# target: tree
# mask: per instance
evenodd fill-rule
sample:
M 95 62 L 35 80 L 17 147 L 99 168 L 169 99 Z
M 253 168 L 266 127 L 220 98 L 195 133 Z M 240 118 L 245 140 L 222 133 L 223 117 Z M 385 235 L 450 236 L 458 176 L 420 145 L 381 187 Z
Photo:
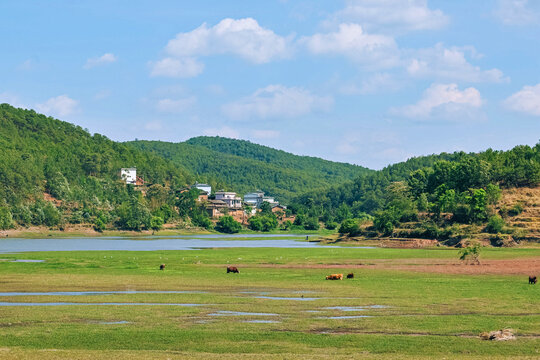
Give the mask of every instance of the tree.
M 458 254 L 460 260 L 466 263 L 479 264 L 480 264 L 479 259 L 480 254 L 480 250 L 481 248 L 479 243 L 473 243 L 460 250 Z
M 263 201 L 260 207 L 262 215 L 263 214 L 268 214 L 272 213 L 272 211 L 271 204 L 269 202 L 265 201 Z
M 242 229 L 242 225 L 238 222 L 231 216 L 225 215 L 227 216 L 222 216 L 217 223 L 215 227 L 216 230 L 220 232 L 227 233 L 236 233 L 238 232 Z
M 153 231 L 153 233 L 162 229 L 164 221 L 163 218 L 162 218 L 158 216 L 153 216 L 150 221 L 150 227 Z
M 48 203 L 43 208 L 43 216 L 44 214 L 43 222 L 46 226 L 51 227 L 53 227 L 59 225 L 61 221 L 61 214 L 57 208 L 50 202 L 46 202 Z
M 318 219 L 315 217 L 311 217 L 306 220 L 304 224 L 304 228 L 307 230 L 318 230 L 320 226 L 319 223 Z
M 359 227 L 358 222 L 354 219 L 345 219 L 341 224 L 338 231 L 341 234 L 348 234 L 352 236 L 356 235 L 359 231 Z
M 150 212 L 141 202 L 135 195 L 128 201 L 123 203 L 118 207 L 116 211 L 118 218 L 117 224 L 120 228 L 128 230 L 133 230 L 140 231 L 144 227 L 149 229 L 151 217 Z
M 495 184 L 488 184 L 485 191 L 486 191 L 487 201 L 488 204 L 493 205 L 497 204 L 501 197 L 502 192 L 499 186 Z
M 0 207 L 0 229 L 5 230 L 11 228 L 13 225 L 13 218 L 11 213 L 7 207 Z
M 146 196 L 149 200 L 150 207 L 151 209 L 155 209 L 160 207 L 165 204 L 166 200 L 167 200 L 168 192 L 166 188 L 165 188 L 160 184 L 154 184 L 149 187 L 147 191 Z
M 485 189 L 471 189 L 470 194 L 466 198 L 470 206 L 471 214 L 470 213 L 472 222 L 482 221 L 486 219 L 487 215 L 487 195 Z

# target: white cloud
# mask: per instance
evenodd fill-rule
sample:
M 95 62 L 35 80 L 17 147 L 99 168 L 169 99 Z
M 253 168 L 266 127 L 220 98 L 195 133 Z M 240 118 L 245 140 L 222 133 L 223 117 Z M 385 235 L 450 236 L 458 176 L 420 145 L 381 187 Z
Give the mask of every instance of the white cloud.
M 191 57 L 184 58 L 178 59 L 168 57 L 151 64 L 152 65 L 151 76 L 160 76 L 178 78 L 188 78 L 197 76 L 202 73 L 204 69 L 204 65 L 196 59 Z
M 524 86 L 523 89 L 514 94 L 507 98 L 504 102 L 505 107 L 512 110 L 536 116 L 540 116 L 540 84 L 533 86 Z
M 361 64 L 373 67 L 388 67 L 395 66 L 399 60 L 399 50 L 393 38 L 385 35 L 369 34 L 363 31 L 362 26 L 355 24 L 340 24 L 338 32 L 332 32 L 324 34 L 318 33 L 300 40 L 308 49 L 312 54 L 326 54 L 330 55 L 339 54 L 346 56 Z
M 449 23 L 449 18 L 440 9 L 433 10 L 428 7 L 427 0 L 348 0 L 346 7 L 338 12 L 332 17 L 333 21 L 346 22 L 353 22 L 361 24 L 367 30 L 385 33 L 390 32 L 398 34 L 408 31 L 440 29 Z
M 280 136 L 280 132 L 279 131 L 271 130 L 253 130 L 251 135 L 255 138 L 260 139 L 274 139 L 279 137 Z
M 307 90 L 301 88 L 291 87 L 286 87 L 282 85 L 270 85 L 264 88 L 259 89 L 253 94 L 238 101 L 224 105 L 222 110 L 228 117 L 239 120 L 258 118 L 292 118 L 308 114 L 314 111 L 328 111 L 333 105 L 333 98 L 316 96 Z
M 40 104 L 36 104 L 36 109 L 40 112 L 50 116 L 64 117 L 75 113 L 79 110 L 78 108 L 79 102 L 76 100 L 70 98 L 66 95 L 62 95 L 50 98 L 44 103 Z
M 527 0 L 499 0 L 497 7 L 494 11 L 494 15 L 503 23 L 507 25 L 526 25 L 540 22 L 540 3 L 536 0 L 531 1 Z
M 196 97 L 192 96 L 187 98 L 175 99 L 171 99 L 167 98 L 158 100 L 156 106 L 157 110 L 161 112 L 172 113 L 179 113 L 183 112 L 189 108 L 196 103 Z
M 289 57 L 292 52 L 292 36 L 285 37 L 275 34 L 272 30 L 262 27 L 254 18 L 232 19 L 227 17 L 214 26 L 209 26 L 205 23 L 192 31 L 180 33 L 166 45 L 165 50 L 168 56 L 152 64 L 151 76 L 159 76 L 185 78 L 198 76 L 204 69 L 204 64 L 199 61 L 198 57 L 217 55 L 234 55 L 256 64 L 267 63 L 274 60 Z
M 287 57 L 290 53 L 289 40 L 276 34 L 271 30 L 261 27 L 255 19 L 251 18 L 237 19 L 226 18 L 213 27 L 208 27 L 206 23 L 189 32 L 177 34 L 175 38 L 169 41 L 166 47 L 166 52 L 177 58 L 223 54 L 231 54 L 239 56 L 254 63 L 265 63 L 275 59 Z
M 105 53 L 105 54 L 99 57 L 89 58 L 83 67 L 84 69 L 88 69 L 99 66 L 111 63 L 116 62 L 118 58 L 114 54 L 110 53 Z
M 466 60 L 465 52 L 468 51 L 471 57 L 476 58 L 482 57 L 473 47 L 456 47 L 446 48 L 442 43 L 438 43 L 434 47 L 418 50 L 413 50 L 411 57 L 406 68 L 407 72 L 412 76 L 416 77 L 431 78 L 436 78 L 456 81 L 477 82 L 502 82 L 508 80 L 499 69 L 482 70 L 480 67 L 473 65 Z
M 432 117 L 453 117 L 469 115 L 482 106 L 483 102 L 479 91 L 472 87 L 459 91 L 457 84 L 432 84 L 423 94 L 422 98 L 415 104 L 406 106 L 401 108 L 390 109 L 392 114 L 417 119 L 424 119 Z
M 238 131 L 227 126 L 223 126 L 220 128 L 210 128 L 206 129 L 203 131 L 204 135 L 209 136 L 218 136 L 238 139 L 240 136 Z

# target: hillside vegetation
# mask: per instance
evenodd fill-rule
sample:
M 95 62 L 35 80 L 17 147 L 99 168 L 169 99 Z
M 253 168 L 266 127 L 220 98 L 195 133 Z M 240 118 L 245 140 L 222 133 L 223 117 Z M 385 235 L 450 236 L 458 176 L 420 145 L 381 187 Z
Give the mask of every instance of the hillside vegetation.
M 143 201 L 140 192 L 136 194 L 119 179 L 119 172 L 121 167 L 136 167 L 147 182 L 160 184 L 172 188 L 184 186 L 195 179 L 189 172 L 161 157 L 129 147 L 125 144 L 114 142 L 99 134 L 92 135 L 78 126 L 38 114 L 32 110 L 17 109 L 7 104 L 0 104 L 0 145 L 2 149 L 0 156 L 0 228 L 9 228 L 16 224 L 25 226 L 34 225 L 57 226 L 67 221 L 72 223 L 91 222 L 101 216 L 101 222 L 112 223 L 118 219 L 120 206 L 125 203 Z
M 538 240 L 537 231 L 526 224 L 534 224 L 530 217 L 518 223 L 511 217 L 523 212 L 523 204 L 531 202 L 525 197 L 513 204 L 501 203 L 501 189 L 536 188 L 540 183 L 540 143 L 533 147 L 518 146 L 508 151 L 489 150 L 476 154 L 459 153 L 422 157 L 390 166 L 376 173 L 361 177 L 352 182 L 311 194 L 305 194 L 297 198 L 293 207 L 297 213 L 306 213 L 308 217 L 316 216 L 327 223 L 336 221 L 343 223 L 340 232 L 345 234 L 378 237 L 383 236 L 439 239 L 453 244 L 467 238 L 487 238 L 479 234 L 486 234 L 493 242 L 501 244 L 508 240 L 517 241 L 524 239 Z
M 136 141 L 127 143 L 138 149 L 154 153 L 165 158 L 197 175 L 198 182 L 207 181 L 216 187 L 235 191 L 242 194 L 259 189 L 285 203 L 301 192 L 312 192 L 315 189 L 341 183 L 374 171 L 358 166 L 349 164 L 333 162 L 313 157 L 299 156 L 246 141 L 216 137 L 199 137 L 188 140 L 184 143 L 173 143 L 157 141 Z

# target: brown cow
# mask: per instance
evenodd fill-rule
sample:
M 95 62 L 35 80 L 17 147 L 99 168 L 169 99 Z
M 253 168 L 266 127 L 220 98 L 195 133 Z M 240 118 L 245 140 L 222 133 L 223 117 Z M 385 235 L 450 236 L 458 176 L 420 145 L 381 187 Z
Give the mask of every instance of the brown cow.
M 239 271 L 237 267 L 232 266 L 228 266 L 227 269 L 227 273 L 231 273 L 229 272 L 235 273 L 239 273 Z
M 343 274 L 332 274 L 327 276 L 326 275 L 326 280 L 343 280 Z
M 537 283 L 537 277 L 535 276 L 529 276 L 529 284 L 533 284 L 533 285 Z
M 354 273 L 351 273 L 347 274 L 347 279 L 353 279 L 354 277 Z
M 160 266 L 160 270 L 164 270 L 165 268 L 165 264 L 161 264 Z

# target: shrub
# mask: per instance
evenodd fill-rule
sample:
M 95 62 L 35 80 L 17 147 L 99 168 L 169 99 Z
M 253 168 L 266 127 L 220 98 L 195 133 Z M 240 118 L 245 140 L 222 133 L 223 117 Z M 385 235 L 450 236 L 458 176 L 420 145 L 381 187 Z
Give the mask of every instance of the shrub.
M 345 219 L 341 224 L 338 231 L 341 234 L 348 234 L 351 236 L 353 236 L 359 232 L 359 227 L 358 222 L 354 219 Z
M 163 218 L 162 218 L 158 216 L 153 216 L 150 221 L 150 228 L 154 231 L 158 231 L 161 229 L 162 229 L 164 222 Z
M 231 216 L 226 215 L 228 216 L 222 216 L 216 224 L 215 229 L 220 232 L 225 233 L 235 233 L 239 232 L 242 228 L 242 225 L 238 222 Z
M 311 217 L 306 220 L 304 224 L 304 228 L 307 230 L 318 230 L 320 226 L 319 223 L 318 219 L 315 217 Z
M 503 232 L 503 230 L 505 226 L 506 225 L 504 220 L 499 216 L 495 215 L 490 217 L 486 226 L 485 230 L 490 233 L 494 234 Z
M 472 244 L 470 244 L 466 247 L 460 250 L 458 254 L 459 255 L 459 259 L 467 263 L 470 262 L 475 264 L 479 264 L 480 248 L 481 250 L 480 244 L 476 243 Z
M 50 202 L 48 202 L 43 209 L 43 213 L 44 217 L 43 222 L 46 226 L 51 227 L 59 225 L 61 222 L 61 214 L 59 210 Z
M 337 228 L 338 225 L 337 222 L 331 221 L 329 221 L 325 223 L 325 228 L 329 230 L 333 230 Z
M 291 229 L 291 228 L 293 224 L 290 220 L 287 220 L 283 222 L 281 228 L 283 230 L 287 230 Z
M 509 211 L 508 209 L 508 214 L 511 216 L 516 216 L 522 213 L 524 209 L 523 210 L 523 206 L 519 203 L 516 203 Z

